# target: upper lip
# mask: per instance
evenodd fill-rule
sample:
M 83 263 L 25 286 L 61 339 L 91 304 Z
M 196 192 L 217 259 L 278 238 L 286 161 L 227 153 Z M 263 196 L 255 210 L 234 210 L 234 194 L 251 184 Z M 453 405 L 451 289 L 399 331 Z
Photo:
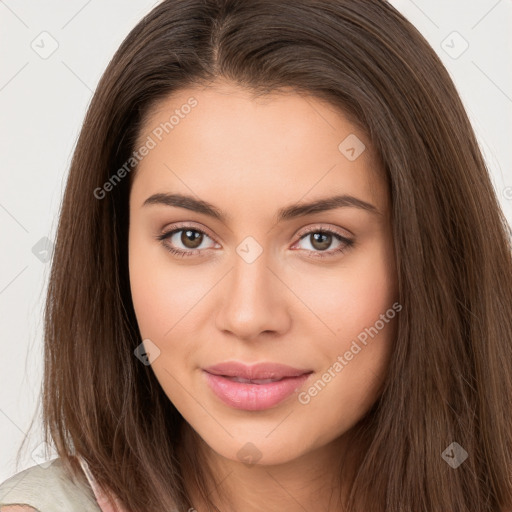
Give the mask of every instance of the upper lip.
M 204 368 L 205 371 L 212 374 L 230 377 L 240 377 L 246 379 L 279 379 L 289 377 L 295 377 L 312 372 L 312 370 L 295 368 L 290 366 L 271 362 L 258 363 L 251 365 L 247 365 L 243 363 L 234 361 L 228 361 Z

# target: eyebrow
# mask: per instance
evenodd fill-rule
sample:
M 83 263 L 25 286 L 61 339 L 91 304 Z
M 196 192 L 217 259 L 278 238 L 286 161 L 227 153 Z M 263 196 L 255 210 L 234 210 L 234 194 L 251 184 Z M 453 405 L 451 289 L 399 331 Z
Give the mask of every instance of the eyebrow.
M 305 203 L 295 203 L 278 210 L 277 215 L 277 222 L 288 220 L 312 214 L 344 207 L 351 207 L 358 208 L 376 215 L 382 215 L 374 205 L 350 195 L 336 195 Z M 151 205 L 164 205 L 174 207 L 179 207 L 207 215 L 220 221 L 226 223 L 229 216 L 212 204 L 206 201 L 188 195 L 180 194 L 156 193 L 147 198 L 142 205 L 143 207 Z

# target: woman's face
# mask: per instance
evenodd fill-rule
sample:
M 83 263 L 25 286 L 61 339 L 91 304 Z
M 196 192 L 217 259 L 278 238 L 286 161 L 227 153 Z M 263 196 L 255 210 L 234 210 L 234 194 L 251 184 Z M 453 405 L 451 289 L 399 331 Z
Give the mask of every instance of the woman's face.
M 130 194 L 129 265 L 132 298 L 142 338 L 158 382 L 180 413 L 214 452 L 234 461 L 279 464 L 325 447 L 353 427 L 377 400 L 395 335 L 397 285 L 388 193 L 377 161 L 371 154 L 370 141 L 338 111 L 319 99 L 290 92 L 252 99 L 248 92 L 232 84 L 218 82 L 215 88 L 189 88 L 160 103 L 147 120 L 139 136 L 140 161 Z M 258 363 L 276 363 L 289 366 L 294 377 L 280 369 L 260 367 L 261 372 L 242 374 L 236 370 L 210 368 L 223 362 L 238 362 L 248 366 Z M 235 382 L 237 375 L 244 375 L 253 382 Z M 319 206 L 301 207 L 319 201 Z M 322 203 L 335 196 L 344 198 Z

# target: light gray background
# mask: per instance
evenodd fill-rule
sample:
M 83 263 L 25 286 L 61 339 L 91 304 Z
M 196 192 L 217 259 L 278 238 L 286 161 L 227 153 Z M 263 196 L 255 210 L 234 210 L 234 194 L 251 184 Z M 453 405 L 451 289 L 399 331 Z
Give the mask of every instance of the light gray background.
M 34 254 L 32 248 L 44 237 L 54 241 L 58 212 L 70 160 L 87 106 L 100 77 L 116 49 L 135 24 L 158 3 L 151 0 L 136 0 L 129 3 L 118 0 L 18 1 L 0 0 L 0 49 L 2 58 L 0 69 L 1 153 L 0 179 L 0 219 L 2 246 L 0 253 L 1 365 L 0 370 L 0 483 L 15 472 L 14 457 L 27 429 L 38 402 L 42 372 L 42 309 L 50 266 L 41 251 Z M 509 35 L 512 24 L 512 0 L 391 0 L 393 4 L 420 30 L 440 56 L 454 80 L 474 126 L 491 171 L 495 187 L 508 220 L 512 221 L 511 119 L 512 107 L 512 73 L 509 65 L 512 55 L 512 40 Z M 41 432 L 37 421 L 18 471 L 41 462 L 37 449 L 41 442 Z M 45 55 L 53 46 L 59 45 L 52 55 Z

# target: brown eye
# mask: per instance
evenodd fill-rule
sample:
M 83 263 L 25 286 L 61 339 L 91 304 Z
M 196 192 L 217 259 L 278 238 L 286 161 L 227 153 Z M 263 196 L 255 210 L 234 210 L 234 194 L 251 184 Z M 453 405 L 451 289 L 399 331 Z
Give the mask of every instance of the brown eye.
M 323 258 L 333 256 L 344 253 L 345 251 L 354 246 L 355 242 L 328 228 L 317 228 L 311 229 L 300 237 L 299 244 L 303 243 L 305 242 L 309 247 L 303 245 L 302 248 L 306 250 L 310 257 L 317 258 Z
M 201 230 L 190 226 L 182 226 L 182 227 L 174 229 L 166 233 L 157 236 L 157 240 L 161 241 L 163 245 L 169 252 L 182 257 L 200 255 L 205 252 L 205 250 L 213 248 L 215 245 L 215 241 L 209 236 Z M 211 243 L 209 247 L 207 244 L 205 248 L 203 242 L 208 242 L 208 239 Z
M 308 236 L 310 236 L 312 241 L 312 247 L 318 250 L 323 251 L 328 249 L 332 243 L 333 235 L 323 232 L 318 232 L 314 233 L 310 233 Z
M 180 240 L 183 245 L 188 249 L 194 249 L 201 245 L 203 237 L 203 233 L 196 230 L 186 229 L 188 230 L 181 230 L 181 235 Z

